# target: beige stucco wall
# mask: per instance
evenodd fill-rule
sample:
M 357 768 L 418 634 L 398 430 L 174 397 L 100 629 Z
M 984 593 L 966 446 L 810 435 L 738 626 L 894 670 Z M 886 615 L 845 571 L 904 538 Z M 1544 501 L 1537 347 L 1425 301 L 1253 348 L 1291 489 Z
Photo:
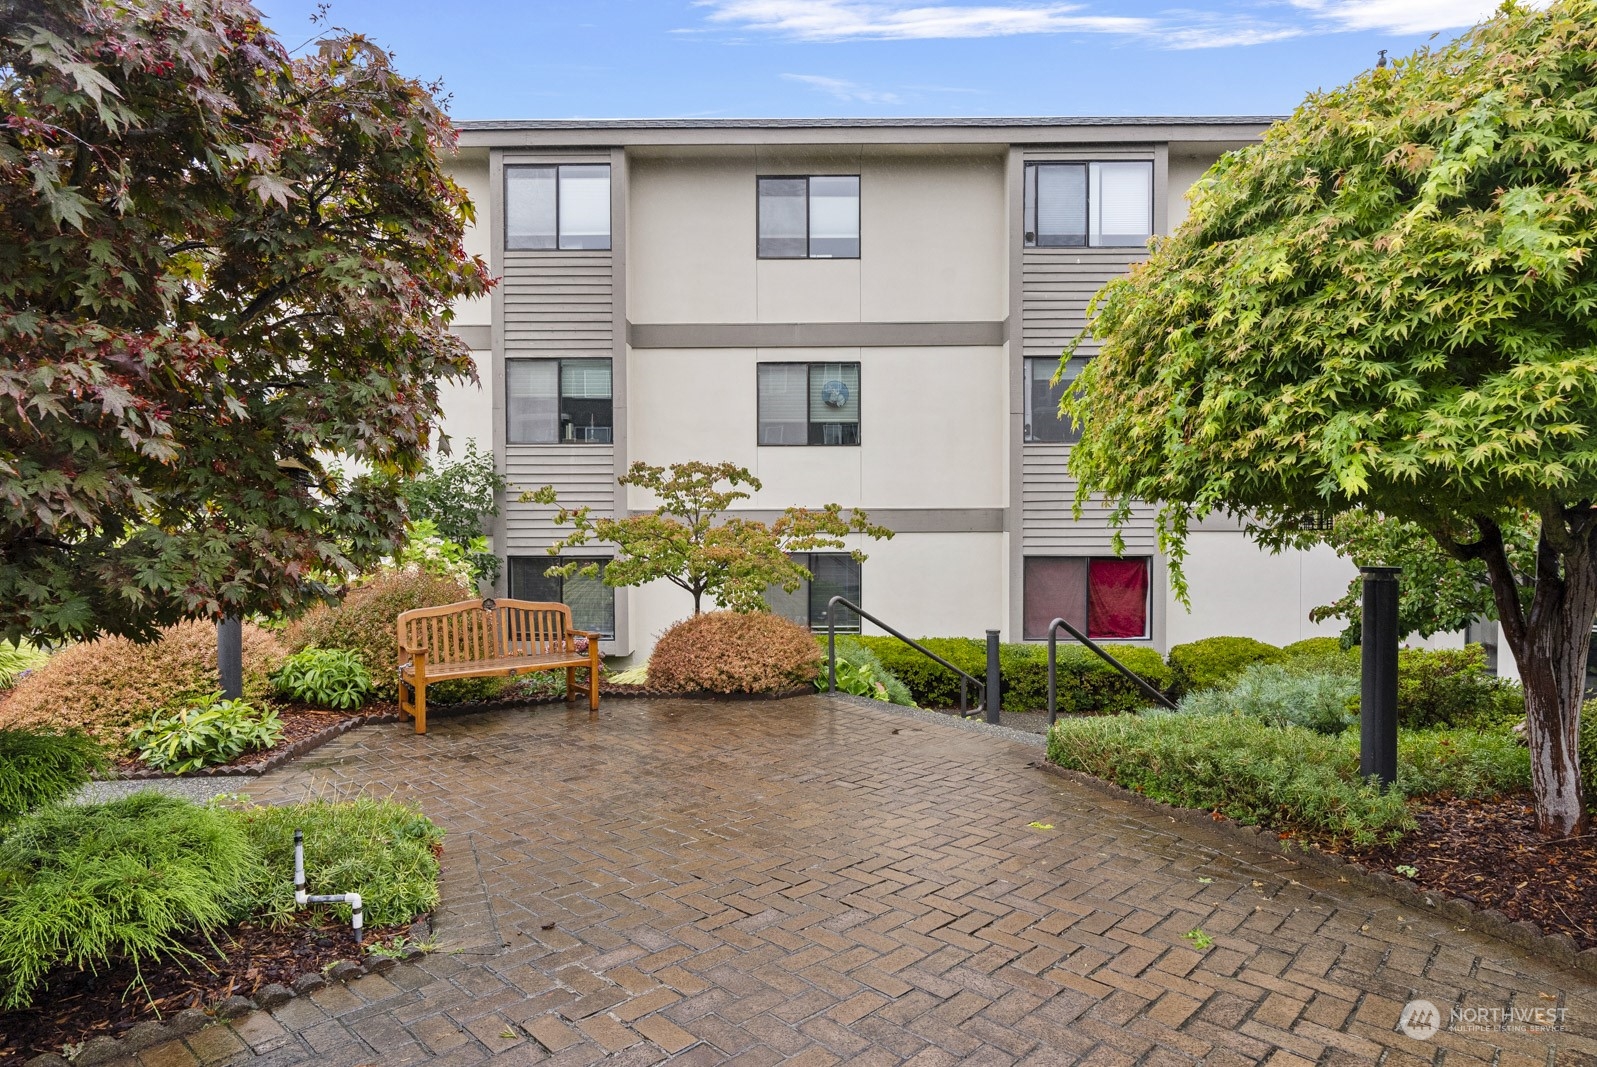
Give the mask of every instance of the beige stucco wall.
M 632 404 L 629 413 L 629 455 L 658 465 L 689 460 L 731 461 L 751 469 L 765 484 L 744 507 L 776 509 L 832 503 L 863 508 L 991 508 L 1005 505 L 1005 384 L 1003 347 L 986 347 L 655 350 L 629 349 L 628 390 L 649 402 Z M 857 447 L 758 447 L 757 442 L 757 363 L 763 361 L 858 361 L 861 365 L 861 445 Z M 631 508 L 652 506 L 643 494 L 634 491 Z
M 1168 163 L 1168 228 L 1172 233 L 1187 216 L 1189 207 L 1186 196 L 1189 187 L 1203 175 L 1219 157 L 1217 153 L 1197 155 L 1171 153 Z
M 463 239 L 464 249 L 468 255 L 481 256 L 485 262 L 490 261 L 490 247 L 494 231 L 490 217 L 489 172 L 488 155 L 485 150 L 469 150 L 458 155 L 445 167 L 448 173 L 469 195 L 475 207 L 476 221 L 467 226 Z M 490 325 L 492 320 L 490 297 L 455 301 L 455 325 Z
M 1006 253 L 1003 162 L 999 156 L 765 147 L 636 157 L 629 164 L 628 318 L 639 323 L 991 321 L 1005 317 Z M 759 175 L 857 173 L 861 180 L 861 258 L 852 260 L 759 260 L 756 255 L 757 179 Z
M 440 403 L 443 415 L 438 428 L 450 438 L 452 451 L 457 455 L 463 452 L 468 440 L 475 440 L 479 450 L 491 454 L 494 446 L 494 434 L 492 380 L 493 359 L 491 351 L 472 351 L 480 379 L 479 383 L 443 381 L 439 383 Z
M 1167 592 L 1166 647 L 1220 634 L 1246 636 L 1280 646 L 1309 637 L 1338 635 L 1343 624 L 1335 619 L 1317 625 L 1307 619 L 1310 609 L 1338 599 L 1358 572 L 1352 563 L 1327 546 L 1271 554 L 1240 531 L 1198 531 L 1189 535 L 1185 567 L 1192 611 L 1176 601 L 1173 593 Z

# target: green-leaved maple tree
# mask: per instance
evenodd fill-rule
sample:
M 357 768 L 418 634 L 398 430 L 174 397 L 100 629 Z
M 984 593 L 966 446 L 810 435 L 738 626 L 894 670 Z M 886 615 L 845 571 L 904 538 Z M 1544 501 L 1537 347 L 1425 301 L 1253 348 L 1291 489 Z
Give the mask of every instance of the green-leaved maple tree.
M 1569 836 L 1586 827 L 1576 738 L 1597 596 L 1597 128 L 1597 0 L 1556 0 L 1543 10 L 1512 4 L 1455 42 L 1367 73 L 1343 88 L 1314 95 L 1255 146 L 1223 157 L 1194 187 L 1190 215 L 1139 270 L 1105 288 L 1094 304 L 1091 329 L 1103 344 L 1064 406 L 1085 428 L 1071 461 L 1083 491 L 1160 503 L 1161 541 L 1178 569 L 1192 519 L 1223 508 L 1248 516 L 1260 538 L 1282 544 L 1299 514 L 1364 508 L 1424 528 L 1448 553 L 1485 564 L 1505 642 L 1515 656 L 1525 688 L 1537 816 L 1544 833 Z M 1503 533 L 1523 512 L 1535 517 L 1534 565 L 1523 567 Z
M 429 90 L 392 69 L 386 54 L 358 36 L 339 34 L 291 56 L 243 0 L 0 0 L 0 632 L 51 639 L 103 632 L 140 636 L 175 618 L 287 610 L 325 592 L 320 578 L 371 564 L 392 550 L 405 522 L 398 482 L 422 469 L 438 412 L 438 382 L 476 375 L 467 348 L 448 333 L 451 301 L 487 291 L 486 266 L 461 248 L 472 205 L 442 169 L 455 135 Z

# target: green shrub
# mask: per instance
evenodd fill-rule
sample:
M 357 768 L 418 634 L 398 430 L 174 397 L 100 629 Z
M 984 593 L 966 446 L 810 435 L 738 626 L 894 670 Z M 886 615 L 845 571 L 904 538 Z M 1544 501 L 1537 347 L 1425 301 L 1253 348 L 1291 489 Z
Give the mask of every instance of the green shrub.
M 1087 649 L 1075 644 L 1060 644 L 1057 657 L 1057 682 L 1059 709 L 1062 713 L 1121 712 L 1147 705 L 1148 700 L 1140 689 Z M 960 694 L 959 677 L 891 636 L 866 636 L 855 639 L 875 654 L 886 669 L 903 681 L 915 701 L 923 707 L 957 708 Z M 1047 709 L 1047 647 L 1040 644 L 1005 644 L 1000 646 L 1000 671 L 1003 709 L 1010 711 L 1038 711 Z M 922 638 L 919 643 L 979 680 L 985 680 L 986 654 L 984 642 L 966 638 Z M 1171 674 L 1156 650 L 1145 646 L 1107 645 L 1105 650 L 1160 690 L 1169 686 Z M 977 695 L 973 687 L 967 696 L 974 705 Z
M 1178 697 L 1205 689 L 1220 688 L 1230 684 L 1247 667 L 1256 663 L 1280 663 L 1286 658 L 1281 649 L 1250 637 L 1221 637 L 1208 638 L 1171 647 L 1167 656 L 1173 676 L 1172 691 Z
M 1358 645 L 1344 650 L 1338 637 L 1316 637 L 1295 642 L 1282 648 L 1283 655 L 1282 666 L 1299 673 L 1332 674 L 1355 678 L 1359 678 L 1361 671 L 1361 653 Z
M 370 673 L 354 652 L 346 649 L 323 649 L 312 646 L 291 655 L 271 678 L 277 693 L 288 699 L 335 710 L 352 710 L 361 706 L 374 689 Z
M 90 780 L 91 774 L 106 765 L 105 755 L 100 745 L 81 731 L 54 733 L 0 729 L 0 830 L 36 807 L 70 796 Z
M 1523 692 L 1512 682 L 1487 674 L 1484 648 L 1479 645 L 1470 645 L 1463 649 L 1400 649 L 1398 657 L 1398 712 L 1400 726 L 1413 729 L 1435 726 L 1489 726 L 1515 722 L 1524 715 Z
M 1578 746 L 1583 789 L 1588 805 L 1597 808 L 1597 698 L 1586 702 L 1583 706 L 1580 720 Z
M 16 643 L 0 640 L 0 689 L 9 689 L 14 685 L 19 676 L 40 666 L 48 660 L 48 654 L 26 642 Z
M 1439 795 L 1484 799 L 1527 790 L 1531 788 L 1531 767 L 1529 749 L 1506 727 L 1479 729 L 1468 728 L 1400 730 L 1398 740 L 1399 787 L 1412 798 Z M 1345 739 L 1356 755 L 1359 735 L 1351 731 Z
M 808 628 L 768 612 L 745 613 L 718 611 L 692 616 L 668 628 L 657 641 L 647 667 L 651 685 L 668 691 L 703 692 L 722 694 L 765 694 L 778 693 L 811 684 L 822 661 L 821 653 Z
M 1055 726 L 1048 739 L 1048 758 L 1054 763 L 1118 783 L 1154 799 L 1185 807 L 1218 811 L 1242 823 L 1295 832 L 1337 843 L 1364 845 L 1395 840 L 1415 824 L 1403 797 L 1357 780 L 1357 759 L 1341 740 L 1296 727 L 1273 727 L 1243 715 L 1192 716 L 1167 712 L 1064 720 Z
M 347 650 L 356 654 L 374 682 L 374 696 L 390 700 L 397 696 L 397 620 L 400 613 L 412 609 L 438 606 L 477 598 L 475 592 L 454 579 L 433 575 L 417 570 L 383 570 L 352 588 L 337 606 L 318 605 L 289 627 L 286 644 L 294 653 L 310 647 Z M 428 684 L 428 703 L 448 703 L 496 696 L 506 683 L 502 678 L 487 678 Z
M 916 706 L 908 687 L 882 664 L 877 655 L 853 637 L 839 637 L 836 643 L 837 665 L 836 669 L 838 690 L 904 706 Z M 829 682 L 826 664 L 823 662 L 815 683 L 819 690 L 826 691 Z M 817 638 L 824 654 L 825 638 Z
M 131 960 L 137 966 L 159 957 L 184 954 L 176 939 L 195 931 L 208 932 L 222 925 L 232 914 L 242 881 L 257 861 L 238 820 L 226 813 L 151 792 L 142 792 L 117 801 L 93 806 L 50 806 L 22 819 L 0 843 L 0 1010 L 25 1007 L 43 975 L 57 965 L 96 969 L 114 961 Z
M 293 833 L 296 828 L 304 831 L 307 886 L 311 894 L 361 893 L 365 922 L 373 927 L 405 923 L 437 906 L 439 869 L 435 848 L 443 840 L 443 832 L 415 808 L 390 800 L 363 798 L 350 802 L 313 802 L 281 806 L 256 806 L 232 813 L 260 857 L 239 894 L 240 912 L 274 925 L 283 925 L 306 913 L 293 902 Z M 350 909 L 340 905 L 333 913 L 347 922 Z
M 1323 734 L 1338 735 L 1357 722 L 1358 680 L 1344 675 L 1302 673 L 1276 663 L 1259 663 L 1246 668 L 1232 685 L 1225 688 L 1205 689 L 1187 695 L 1179 702 L 1182 713 L 1209 715 L 1239 713 L 1273 726 L 1297 726 Z
M 132 726 L 148 721 L 155 714 L 173 712 L 204 698 L 216 688 L 218 673 L 216 627 L 210 621 L 189 621 L 164 629 L 156 640 L 140 643 L 113 637 L 71 644 L 52 654 L 47 662 L 19 680 L 0 708 L 0 727 L 56 730 L 79 727 L 115 747 Z M 244 698 L 253 701 L 270 696 L 269 675 L 287 655 L 276 633 L 246 621 L 242 628 Z
M 215 692 L 208 702 L 188 707 L 170 715 L 158 716 L 130 733 L 129 742 L 144 762 L 154 769 L 182 774 L 203 767 L 227 763 L 245 753 L 271 747 L 282 737 L 282 724 L 275 711 L 268 709 L 259 711 L 244 700 L 226 700 Z

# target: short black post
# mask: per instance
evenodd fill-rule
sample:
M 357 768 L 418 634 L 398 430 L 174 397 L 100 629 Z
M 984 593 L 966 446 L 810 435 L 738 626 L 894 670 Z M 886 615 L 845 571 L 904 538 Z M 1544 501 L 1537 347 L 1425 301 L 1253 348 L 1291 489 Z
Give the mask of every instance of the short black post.
M 243 697 L 242 626 L 239 617 L 229 617 L 216 621 L 218 649 L 218 665 L 220 689 L 226 699 L 239 699 Z
M 1399 636 L 1398 629 L 1398 579 L 1400 567 L 1362 567 L 1361 571 L 1363 582 L 1361 656 L 1362 661 L 1360 773 L 1364 778 L 1376 777 L 1383 786 L 1392 786 L 1397 780 L 1397 673 Z
M 986 631 L 986 699 L 985 722 L 997 725 L 1000 721 L 1000 665 L 999 660 L 1000 634 L 998 630 L 991 629 Z

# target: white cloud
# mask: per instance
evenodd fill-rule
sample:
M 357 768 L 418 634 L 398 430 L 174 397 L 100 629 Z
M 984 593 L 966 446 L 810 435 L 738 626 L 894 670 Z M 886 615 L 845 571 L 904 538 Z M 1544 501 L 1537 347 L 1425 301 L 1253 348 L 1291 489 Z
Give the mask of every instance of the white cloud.
M 855 101 L 871 103 L 896 104 L 900 99 L 896 93 L 871 89 L 848 80 L 814 74 L 783 73 L 782 78 L 800 83 L 844 101 Z
M 1351 31 L 1380 30 L 1397 33 L 1427 33 L 1469 27 L 1489 17 L 1499 7 L 1499 0 L 1290 0 L 1292 6 L 1309 13 L 1334 29 Z
M 978 6 L 945 5 L 912 7 L 897 3 L 862 0 L 699 0 L 700 5 L 710 7 L 709 21 L 810 41 L 970 38 L 1083 31 L 1105 33 L 1142 34 L 1154 28 L 1154 21 L 1146 18 L 1081 14 L 1081 4 L 998 4 Z

